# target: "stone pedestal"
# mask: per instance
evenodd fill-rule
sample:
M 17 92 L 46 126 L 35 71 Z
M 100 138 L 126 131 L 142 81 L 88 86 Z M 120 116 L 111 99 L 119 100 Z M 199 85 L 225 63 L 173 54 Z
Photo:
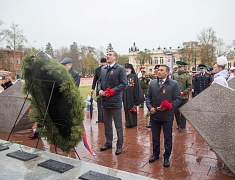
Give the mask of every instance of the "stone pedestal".
M 235 89 L 235 78 L 234 78 L 230 80 L 228 82 L 229 87 Z
M 212 85 L 187 103 L 179 109 L 186 118 L 205 140 L 223 161 L 230 169 L 235 174 L 235 110 L 235 89 L 225 87 L 218 84 L 212 84 Z
M 0 128 L 0 132 L 11 132 L 12 129 L 22 107 L 25 99 L 23 94 L 22 91 L 23 82 L 19 80 L 12 85 L 12 86 L 0 93 L 0 124 L 1 124 Z M 27 100 L 26 102 L 16 124 L 16 126 L 13 130 L 13 132 L 19 131 L 31 128 L 33 124 L 30 120 L 28 116 L 28 111 L 27 111 L 30 105 L 30 104 Z

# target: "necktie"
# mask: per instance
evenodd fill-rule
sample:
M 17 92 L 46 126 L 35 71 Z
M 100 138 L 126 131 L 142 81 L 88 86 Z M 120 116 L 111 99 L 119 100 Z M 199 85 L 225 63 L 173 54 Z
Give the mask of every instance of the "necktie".
M 164 81 L 160 79 L 159 82 L 160 89 L 162 86 L 163 82 Z
M 108 70 L 112 67 L 110 65 L 107 66 Z

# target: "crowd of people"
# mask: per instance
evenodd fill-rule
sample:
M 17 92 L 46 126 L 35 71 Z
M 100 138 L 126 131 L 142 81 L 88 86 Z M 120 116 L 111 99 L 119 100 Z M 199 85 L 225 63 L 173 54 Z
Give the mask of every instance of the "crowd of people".
M 156 65 L 154 69 L 154 73 L 150 78 L 142 68 L 137 75 L 132 64 L 126 63 L 124 67 L 117 63 L 117 54 L 114 50 L 107 53 L 107 57 L 100 60 L 100 66 L 95 71 L 91 91 L 97 96 L 98 116 L 97 123 L 104 123 L 106 141 L 104 145 L 100 147 L 100 151 L 105 151 L 112 148 L 113 144 L 113 126 L 112 124 L 113 120 L 117 135 L 116 149 L 115 154 L 118 155 L 122 153 L 124 140 L 123 135 L 122 110 L 122 106 L 124 106 L 125 120 L 125 128 L 133 128 L 137 126 L 137 107 L 142 108 L 146 107 L 148 109 L 149 121 L 147 128 L 151 128 L 152 136 L 152 154 L 148 163 L 152 163 L 159 159 L 160 149 L 160 139 L 161 129 L 163 129 L 164 139 L 164 152 L 163 156 L 164 160 L 163 167 L 170 167 L 170 158 L 172 150 L 172 129 L 174 118 L 175 117 L 177 124 L 177 128 L 179 133 L 183 132 L 186 126 L 186 119 L 179 109 L 182 106 L 191 98 L 193 98 L 209 87 L 213 83 L 217 83 L 228 87 L 228 81 L 235 77 L 235 68 L 230 68 L 229 73 L 226 68 L 227 62 L 226 57 L 219 57 L 212 69 L 207 69 L 207 65 L 201 64 L 198 67 L 198 72 L 194 68 L 192 72 L 187 72 L 187 63 L 180 61 L 176 62 L 177 66 L 171 74 L 169 66 L 163 65 Z M 80 77 L 78 73 L 72 69 L 72 59 L 66 58 L 60 62 L 69 71 L 78 87 L 80 83 Z M 34 134 L 31 138 L 35 138 Z
M 115 154 L 118 155 L 122 153 L 123 137 L 123 130 L 121 109 L 123 103 L 125 116 L 125 128 L 137 127 L 137 107 L 143 108 L 145 104 L 149 112 L 149 123 L 146 127 L 152 129 L 152 155 L 148 161 L 151 163 L 159 159 L 160 149 L 160 137 L 161 129 L 163 129 L 164 139 L 164 146 L 165 150 L 163 155 L 164 159 L 163 167 L 170 167 L 170 161 L 169 161 L 172 149 L 172 129 L 174 117 L 175 117 L 177 124 L 177 128 L 179 133 L 183 132 L 186 126 L 186 119 L 179 109 L 182 106 L 191 98 L 193 98 L 199 94 L 213 83 L 217 83 L 223 85 L 228 86 L 227 82 L 234 77 L 235 68 L 230 68 L 229 72 L 225 68 L 227 64 L 227 60 L 226 57 L 219 57 L 213 68 L 207 69 L 209 67 L 204 64 L 198 64 L 198 72 L 194 68 L 192 72 L 187 71 L 187 63 L 180 61 L 176 62 L 177 66 L 171 74 L 170 69 L 167 65 L 156 65 L 154 69 L 154 74 L 148 76 L 142 68 L 137 75 L 132 65 L 133 64 L 126 63 L 124 68 L 117 64 L 117 57 L 116 52 L 112 51 L 107 54 L 107 65 L 103 64 L 98 68 L 100 72 L 94 79 L 91 92 L 93 92 L 96 86 L 101 102 L 98 104 L 98 108 L 102 108 L 102 111 L 98 111 L 98 117 L 99 117 L 97 122 L 104 122 L 106 142 L 99 150 L 104 151 L 112 148 L 113 133 L 112 122 L 113 119 L 118 138 L 116 147 L 117 147 Z M 102 116 L 99 115 L 102 112 Z

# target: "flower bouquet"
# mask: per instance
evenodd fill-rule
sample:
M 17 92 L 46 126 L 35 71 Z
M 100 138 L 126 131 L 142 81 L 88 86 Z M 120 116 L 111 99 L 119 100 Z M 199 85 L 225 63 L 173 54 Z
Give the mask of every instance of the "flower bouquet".
M 130 110 L 130 112 L 134 113 L 133 114 L 137 113 L 137 106 L 135 104 Z
M 105 97 L 109 98 L 110 97 L 115 93 L 115 90 L 108 88 L 105 90 Z M 95 97 L 97 98 L 96 99 L 100 98 L 102 96 L 99 95 Z
M 164 108 L 168 110 L 171 110 L 172 109 L 172 105 L 171 102 L 170 104 L 168 100 L 164 100 L 164 102 L 163 100 L 160 106 L 161 109 L 165 109 Z M 143 117 L 147 118 L 151 116 L 152 114 L 149 112 Z M 159 109 L 155 108 L 153 109 L 156 111 Z

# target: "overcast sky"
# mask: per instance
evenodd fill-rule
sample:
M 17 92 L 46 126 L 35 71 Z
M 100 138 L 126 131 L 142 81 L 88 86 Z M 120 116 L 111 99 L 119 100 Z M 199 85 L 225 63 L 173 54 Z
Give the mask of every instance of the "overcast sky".
M 1 28 L 10 28 L 12 23 L 19 24 L 19 27 L 28 40 L 26 47 L 44 48 L 49 41 L 55 50 L 63 46 L 69 47 L 74 41 L 79 45 L 89 45 L 98 48 L 102 47 L 106 49 L 109 43 L 112 43 L 114 49 L 121 54 L 127 54 L 129 49 L 135 41 L 140 50 L 146 49 L 156 49 L 159 45 L 162 47 L 171 47 L 175 48 L 186 41 L 197 40 L 197 36 L 203 28 L 212 27 L 215 31 L 217 37 L 222 38 L 227 45 L 231 44 L 235 38 L 235 25 L 234 21 L 235 15 L 235 0 L 42 0 L 38 1 L 34 0 L 0 0 L 0 18 L 5 24 Z

